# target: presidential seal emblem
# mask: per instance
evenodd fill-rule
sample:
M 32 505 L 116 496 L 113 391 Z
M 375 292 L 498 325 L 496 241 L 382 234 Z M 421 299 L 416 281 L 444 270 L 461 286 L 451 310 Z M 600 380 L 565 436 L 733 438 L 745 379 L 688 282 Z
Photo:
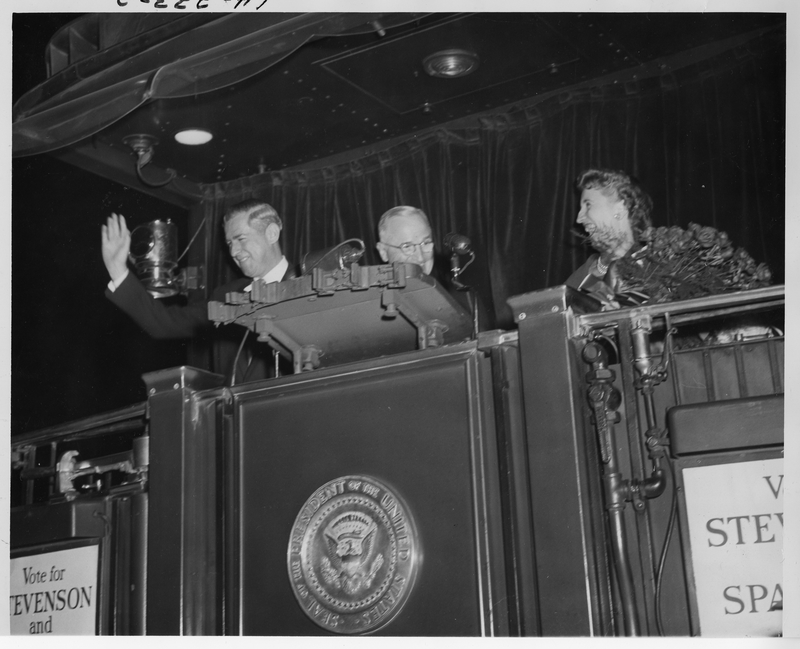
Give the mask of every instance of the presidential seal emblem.
M 304 612 L 318 625 L 333 632 L 344 634 L 358 634 L 372 632 L 389 623 L 400 611 L 412 590 L 421 559 L 415 526 L 410 512 L 398 495 L 374 478 L 362 476 L 345 476 L 331 481 L 320 488 L 308 499 L 300 511 L 292 528 L 288 550 L 288 572 L 293 591 Z

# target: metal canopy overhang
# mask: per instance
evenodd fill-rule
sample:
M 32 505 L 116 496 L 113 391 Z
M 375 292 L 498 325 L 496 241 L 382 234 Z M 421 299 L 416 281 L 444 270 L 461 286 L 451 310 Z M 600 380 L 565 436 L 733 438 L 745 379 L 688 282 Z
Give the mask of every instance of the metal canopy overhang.
M 13 154 L 17 156 L 45 153 L 77 142 L 96 133 L 149 100 L 184 97 L 213 91 L 239 82 L 263 71 L 309 41 L 328 36 L 374 32 L 376 28 L 369 23 L 379 20 L 382 27 L 396 26 L 417 20 L 422 14 L 227 14 L 212 22 L 188 30 L 74 84 L 32 106 L 30 97 L 42 97 L 43 93 L 37 88 L 27 93 L 15 104 L 13 114 Z
M 137 38 L 144 42 L 144 49 L 136 52 L 136 44 L 125 43 L 126 49 L 135 53 L 105 68 L 96 60 L 108 60 L 109 52 L 101 52 L 79 64 L 92 73 L 87 78 L 76 78 L 76 64 L 25 94 L 13 106 L 12 149 L 14 157 L 54 152 L 89 138 L 149 101 L 190 96 L 214 91 L 240 82 L 269 68 L 308 42 L 324 37 L 370 33 L 382 28 L 397 27 L 419 19 L 426 14 L 412 13 L 266 14 L 230 13 L 198 25 L 197 21 L 186 23 L 186 30 L 154 44 L 148 33 Z M 103 175 L 128 184 L 132 178 L 130 157 L 109 150 L 100 155 L 74 147 L 59 157 L 92 171 L 104 170 Z M 149 191 L 172 202 L 192 204 L 200 197 L 199 186 L 178 177 L 175 189 L 187 197 L 188 201 L 166 197 L 171 192 Z
M 20 98 L 13 107 L 12 141 L 14 157 L 50 153 L 68 163 L 186 208 L 202 200 L 205 183 L 223 179 L 213 170 L 222 158 L 228 170 L 226 180 L 251 174 L 259 153 L 269 152 L 269 170 L 357 153 L 362 139 L 367 148 L 463 121 L 475 121 L 483 112 L 538 102 L 551 95 L 586 86 L 657 76 L 752 43 L 785 43 L 785 17 L 764 14 L 664 15 L 496 14 L 348 13 L 284 14 L 234 13 L 177 17 L 159 25 L 125 24 L 120 38 L 105 38 L 105 47 L 69 64 Z M 476 39 L 476 50 L 487 56 L 480 70 L 459 87 L 451 80 L 432 82 L 413 67 L 438 42 Z M 135 174 L 135 155 L 124 143 L 124 135 L 147 132 L 160 139 L 158 163 L 147 168 L 152 178 L 164 173 L 163 160 L 180 172 L 166 187 L 148 187 Z M 219 137 L 202 152 L 177 148 L 171 137 L 177 123 L 183 125 L 189 112 L 198 111 Z M 552 60 L 564 63 L 559 69 L 528 70 Z M 537 55 L 530 39 L 545 39 Z M 84 19 L 108 18 L 107 14 L 88 14 Z M 434 105 L 433 115 L 425 116 L 427 101 Z M 503 81 L 502 73 L 520 79 L 512 83 Z M 389 38 L 378 38 L 390 29 Z

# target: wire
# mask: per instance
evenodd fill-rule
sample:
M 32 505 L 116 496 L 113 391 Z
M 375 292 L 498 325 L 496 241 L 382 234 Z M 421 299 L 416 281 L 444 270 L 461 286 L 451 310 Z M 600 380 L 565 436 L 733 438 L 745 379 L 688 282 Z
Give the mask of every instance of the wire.
M 234 387 L 236 380 L 236 373 L 238 366 L 238 362 L 245 342 L 250 332 L 250 330 L 246 328 L 234 360 L 231 378 L 231 382 L 230 387 Z M 242 379 L 246 378 L 246 372 Z M 249 368 L 249 362 L 248 364 L 248 370 Z
M 597 330 L 592 331 L 592 340 L 601 340 L 607 343 L 612 349 L 614 353 L 614 358 L 619 360 L 619 349 L 617 345 L 611 337 L 603 334 Z
M 459 275 L 463 274 L 463 273 L 466 269 L 475 259 L 475 254 L 474 252 L 470 252 L 470 258 L 468 262 L 460 269 Z
M 180 261 L 185 255 L 201 231 L 205 223 L 207 217 L 204 216 L 197 230 L 189 242 L 184 250 L 178 258 L 177 257 L 176 263 Z
M 669 312 L 664 312 L 665 328 L 665 334 L 664 347 L 662 351 L 661 360 L 658 366 L 658 371 L 664 374 L 666 374 L 673 355 L 673 336 L 678 333 L 678 329 L 672 326 Z
M 239 313 L 232 318 L 227 320 L 218 322 L 217 324 L 222 324 L 226 325 L 234 323 L 240 318 L 250 316 L 269 304 L 260 303 L 256 303 L 253 307 L 243 313 Z
M 359 258 L 365 251 L 365 245 L 362 239 L 356 238 L 350 238 L 338 244 L 316 260 L 311 266 L 304 270 L 304 274 L 308 274 L 324 260 L 330 255 L 336 252 L 346 245 L 352 242 L 360 243 L 361 249 L 359 253 Z M 341 265 L 341 258 L 340 260 L 339 259 Z
M 661 590 L 664 568 L 668 549 L 674 529 L 674 524 L 676 519 L 677 507 L 677 487 L 674 466 L 668 455 L 664 455 L 670 470 L 672 485 L 672 497 L 668 524 L 664 542 L 658 567 L 655 577 L 655 599 L 656 625 L 659 636 L 664 637 L 663 622 L 661 618 Z
M 141 169 L 148 163 L 146 161 L 142 163 L 142 157 L 140 156 L 136 164 L 136 172 L 139 179 L 142 183 L 151 187 L 162 187 L 170 183 L 176 178 L 176 171 L 170 168 L 166 170 L 168 173 L 168 177 L 166 180 L 158 182 L 152 182 L 145 179 Z

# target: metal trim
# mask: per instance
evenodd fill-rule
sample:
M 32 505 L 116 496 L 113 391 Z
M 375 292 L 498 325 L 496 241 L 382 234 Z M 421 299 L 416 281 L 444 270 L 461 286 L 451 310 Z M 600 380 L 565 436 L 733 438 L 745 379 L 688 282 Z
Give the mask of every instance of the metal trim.
M 103 435 L 109 435 L 139 428 L 144 429 L 147 406 L 146 402 L 115 411 L 74 421 L 63 425 L 58 425 L 24 433 L 11 437 L 11 448 L 16 449 L 26 445 L 33 445 L 52 442 L 69 441 Z
M 697 312 L 699 318 L 708 318 L 714 315 L 719 315 L 716 310 L 726 307 L 738 307 L 735 311 L 740 312 L 745 305 L 754 308 L 768 308 L 785 302 L 785 285 L 778 285 L 763 288 L 726 294 L 714 295 L 676 302 L 641 306 L 611 311 L 585 314 L 578 316 L 579 325 L 584 327 L 595 328 L 615 323 L 624 318 L 628 318 L 635 313 L 647 314 L 654 318 L 660 317 L 667 313 L 671 314 L 673 324 L 687 321 L 675 317 L 676 315 Z

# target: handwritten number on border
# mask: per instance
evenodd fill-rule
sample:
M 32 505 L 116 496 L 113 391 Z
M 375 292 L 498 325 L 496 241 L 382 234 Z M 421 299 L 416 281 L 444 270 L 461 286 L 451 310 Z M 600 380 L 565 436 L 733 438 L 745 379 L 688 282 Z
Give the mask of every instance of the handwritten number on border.
M 183 10 L 190 8 L 186 5 L 192 0 L 174 0 L 173 8 Z M 251 0 L 224 0 L 226 3 L 235 2 L 234 10 L 242 6 L 247 6 Z M 154 0 L 153 7 L 157 9 L 162 8 L 169 8 L 169 4 L 167 0 Z M 196 5 L 196 9 L 204 9 L 208 8 L 208 0 L 197 0 Z M 125 7 L 129 5 L 129 0 L 116 0 L 118 7 Z M 266 4 L 268 0 L 262 0 L 260 4 L 256 7 L 256 10 L 260 9 Z M 151 0 L 137 0 L 143 4 L 150 4 Z

